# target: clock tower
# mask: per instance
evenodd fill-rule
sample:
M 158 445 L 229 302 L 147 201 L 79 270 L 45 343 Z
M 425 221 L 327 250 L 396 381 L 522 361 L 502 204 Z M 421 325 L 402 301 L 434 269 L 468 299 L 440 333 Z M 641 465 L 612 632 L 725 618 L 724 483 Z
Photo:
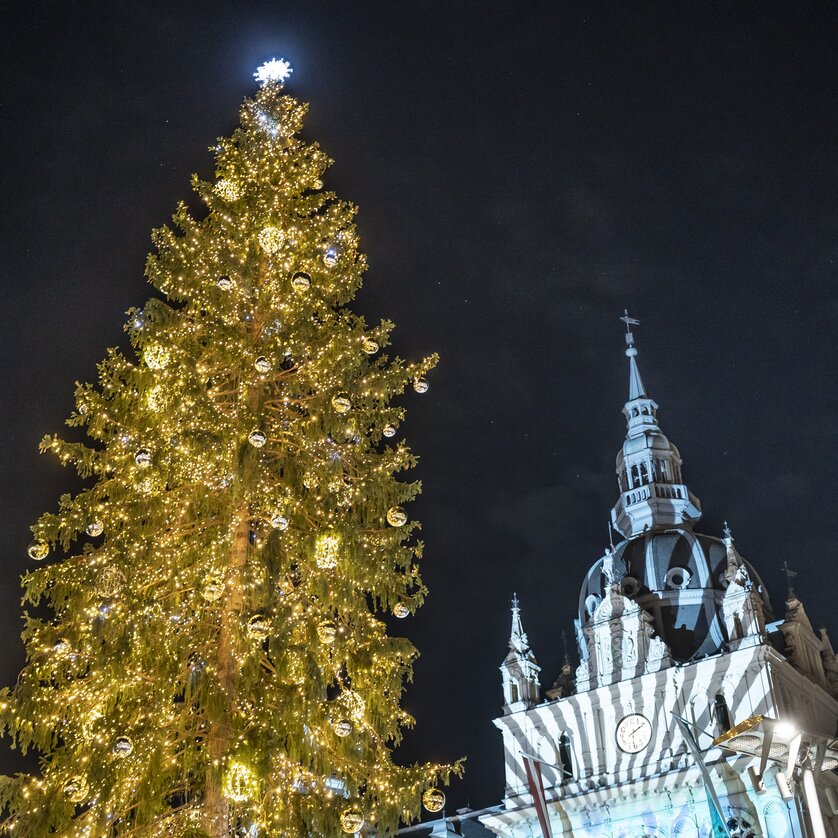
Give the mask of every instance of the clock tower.
M 657 403 L 647 394 L 639 369 L 631 319 L 625 314 L 629 390 L 624 409 L 627 435 L 615 462 L 619 494 L 611 514 L 612 526 L 623 538 L 593 563 L 582 581 L 575 627 L 580 662 L 574 675 L 567 665 L 553 688 L 542 698 L 535 659 L 523 631 L 520 604 L 514 601 L 509 654 L 503 663 L 503 714 L 494 721 L 504 738 L 506 790 L 502 807 L 479 818 L 495 835 L 519 838 L 544 835 L 607 838 L 812 838 L 819 835 L 799 790 L 784 787 L 781 762 L 770 758 L 761 780 L 753 775 L 760 761 L 753 756 L 724 752 L 712 744 L 718 735 L 756 715 L 790 722 L 805 730 L 831 740 L 838 726 L 838 662 L 825 632 L 816 634 L 798 598 L 790 592 L 783 613 L 777 617 L 755 566 L 742 557 L 727 525 L 721 538 L 700 532 L 701 504 L 685 483 L 680 452 L 661 430 Z M 827 760 L 820 761 L 817 783 L 827 838 L 838 838 L 838 780 Z

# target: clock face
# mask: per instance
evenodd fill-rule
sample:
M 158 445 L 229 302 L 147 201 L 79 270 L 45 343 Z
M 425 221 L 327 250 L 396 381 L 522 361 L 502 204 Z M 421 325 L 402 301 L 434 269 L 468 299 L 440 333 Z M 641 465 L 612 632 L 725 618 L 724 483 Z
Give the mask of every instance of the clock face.
M 626 715 L 618 724 L 615 733 L 617 744 L 622 751 L 631 754 L 636 754 L 643 750 L 651 742 L 652 730 L 651 722 L 644 715 L 637 713 Z

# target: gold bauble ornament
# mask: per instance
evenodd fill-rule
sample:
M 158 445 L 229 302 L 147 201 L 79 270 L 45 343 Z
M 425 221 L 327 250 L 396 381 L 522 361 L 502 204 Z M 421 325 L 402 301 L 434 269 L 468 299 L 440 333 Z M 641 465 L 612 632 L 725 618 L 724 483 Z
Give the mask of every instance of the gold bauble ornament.
M 398 602 L 393 608 L 393 613 L 396 618 L 403 619 L 410 615 L 410 610 L 406 604 L 402 602 Z
M 247 630 L 250 637 L 261 642 L 268 638 L 270 634 L 270 626 L 264 616 L 256 614 L 250 619 L 247 626 Z
M 333 267 L 337 264 L 338 260 L 338 255 L 337 250 L 333 247 L 329 247 L 324 254 L 323 259 L 324 264 L 328 267 Z
M 234 181 L 222 178 L 218 180 L 214 187 L 214 191 L 224 200 L 230 202 L 238 200 L 241 194 L 239 187 Z
M 163 369 L 168 364 L 169 358 L 169 353 L 165 348 L 155 343 L 151 343 L 144 348 L 142 355 L 143 359 L 149 368 L 155 370 Z
M 347 808 L 340 814 L 340 825 L 344 833 L 355 834 L 364 826 L 364 818 L 360 810 L 353 808 Z
M 335 568 L 338 562 L 340 545 L 340 539 L 338 535 L 333 533 L 324 533 L 317 537 L 315 544 L 315 559 L 318 567 L 322 569 L 331 569 Z
M 121 736 L 115 740 L 113 751 L 116 756 L 123 758 L 130 756 L 134 749 L 133 741 L 128 736 Z
M 318 190 L 322 189 L 324 185 L 322 180 L 318 178 L 319 179 L 315 179 L 312 185 L 313 189 Z
M 271 362 L 264 356 L 259 356 L 254 363 L 255 368 L 259 373 L 264 374 L 270 372 L 272 368 Z
M 135 463 L 142 468 L 148 467 L 151 463 L 151 453 L 149 449 L 141 448 L 135 454 Z
M 260 429 L 255 429 L 248 435 L 248 440 L 251 445 L 256 448 L 262 448 L 265 444 L 267 440 L 266 436 Z
M 255 799 L 258 795 L 259 789 L 258 779 L 252 767 L 238 760 L 232 760 L 229 765 L 223 779 L 222 786 L 222 792 L 225 797 L 233 802 L 240 803 Z
M 421 394 L 427 392 L 429 388 L 429 383 L 424 377 L 420 377 L 413 381 L 413 388 L 417 393 Z
M 289 519 L 280 513 L 276 513 L 270 520 L 272 528 L 282 531 L 286 531 L 289 525 Z
M 98 520 L 94 520 L 87 524 L 86 531 L 87 535 L 91 537 L 97 537 L 102 534 L 104 530 L 104 526 L 102 522 Z
M 201 595 L 207 602 L 214 602 L 221 598 L 225 589 L 225 581 L 223 573 L 219 571 L 213 571 L 207 577 L 201 589 Z
M 28 547 L 27 551 L 30 558 L 36 561 L 41 561 L 47 558 L 49 554 L 49 545 L 43 541 L 33 541 Z
M 285 235 L 278 227 L 272 226 L 267 226 L 259 232 L 258 237 L 259 246 L 269 255 L 276 254 L 281 248 L 285 239 Z
M 65 784 L 63 788 L 64 793 L 71 802 L 77 804 L 86 800 L 89 792 L 89 786 L 87 780 L 83 777 L 77 776 L 68 780 Z
M 337 628 L 334 622 L 329 620 L 327 620 L 320 623 L 317 628 L 318 637 L 321 643 L 328 645 L 332 644 L 336 641 L 337 635 Z
M 394 527 L 402 527 L 408 520 L 405 510 L 401 507 L 394 507 L 389 509 L 386 516 L 387 522 Z
M 440 789 L 434 788 L 427 788 L 422 795 L 422 803 L 426 810 L 431 813 L 436 813 L 441 811 L 445 805 L 446 799 L 445 795 Z
M 219 277 L 216 284 L 221 290 L 225 291 L 229 291 L 232 287 L 233 283 L 230 277 L 225 275 Z
M 379 345 L 377 341 L 368 337 L 364 337 L 362 344 L 362 350 L 365 354 L 372 355 L 379 351 Z
M 339 737 L 343 738 L 349 736 L 353 730 L 353 726 L 350 720 L 343 718 L 345 719 L 340 719 L 334 722 L 333 727 L 335 734 Z
M 95 592 L 100 596 L 106 599 L 110 599 L 118 595 L 123 589 L 125 582 L 125 577 L 121 570 L 116 566 L 110 565 L 104 568 L 99 574 L 94 584 Z
M 397 431 L 395 427 L 391 423 L 384 426 L 382 433 L 383 433 L 384 437 L 390 438 L 394 437 Z
M 344 394 L 339 394 L 332 398 L 331 403 L 334 410 L 339 414 L 345 414 L 351 409 L 352 404 L 349 398 Z
M 304 272 L 296 272 L 292 278 L 291 283 L 294 290 L 301 293 L 309 289 L 311 285 L 311 279 L 310 275 Z

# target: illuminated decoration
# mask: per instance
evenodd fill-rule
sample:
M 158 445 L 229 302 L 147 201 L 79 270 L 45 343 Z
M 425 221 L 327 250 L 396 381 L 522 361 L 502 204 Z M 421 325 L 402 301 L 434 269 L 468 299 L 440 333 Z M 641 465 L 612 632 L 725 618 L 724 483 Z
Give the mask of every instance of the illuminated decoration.
M 125 579 L 124 575 L 120 569 L 112 565 L 106 567 L 99 572 L 94 585 L 94 589 L 98 595 L 106 599 L 113 598 L 121 593 L 125 584 Z
M 340 701 L 346 709 L 349 716 L 356 721 L 360 723 L 364 721 L 366 714 L 366 703 L 363 698 L 357 691 L 351 690 L 346 690 L 341 695 Z
M 333 727 L 335 734 L 339 737 L 344 738 L 348 736 L 352 733 L 353 727 L 352 722 L 348 719 L 342 718 L 344 719 L 339 719 L 334 723 Z
M 241 192 L 236 183 L 230 180 L 222 178 L 215 184 L 214 191 L 224 200 L 230 202 L 238 200 L 241 196 Z
M 293 71 L 290 64 L 287 60 L 274 58 L 259 66 L 253 76 L 262 85 L 273 83 L 281 84 L 285 82 Z
M 371 338 L 365 337 L 362 343 L 362 350 L 365 354 L 372 355 L 378 352 L 380 348 L 378 342 Z
M 259 784 L 258 779 L 252 767 L 240 760 L 232 760 L 228 766 L 223 778 L 222 793 L 227 799 L 237 803 L 243 803 L 257 798 L 259 794 Z
M 102 534 L 104 530 L 104 526 L 102 522 L 98 520 L 94 520 L 87 524 L 86 531 L 87 536 L 93 537 L 97 537 Z
M 67 781 L 63 787 L 63 791 L 67 798 L 73 803 L 78 804 L 83 802 L 87 799 L 89 792 L 89 785 L 86 779 L 80 776 L 76 776 Z
M 395 436 L 397 431 L 395 427 L 391 423 L 384 426 L 382 432 L 384 437 L 391 438 Z
M 208 602 L 215 602 L 222 596 L 225 589 L 225 582 L 223 573 L 219 571 L 214 571 L 209 574 L 201 589 L 201 596 Z
M 334 622 L 328 620 L 320 623 L 317 628 L 318 637 L 321 643 L 329 645 L 335 643 L 337 636 L 337 628 Z
M 255 429 L 248 435 L 248 440 L 251 445 L 256 448 L 262 448 L 266 443 L 267 439 L 265 434 L 260 429 Z
M 408 519 L 405 510 L 401 507 L 394 507 L 389 509 L 386 516 L 387 522 L 394 527 L 400 527 L 405 525 Z
M 399 705 L 416 653 L 406 638 L 391 639 L 392 609 L 400 600 L 421 605 L 420 545 L 410 525 L 395 530 L 384 519 L 389 506 L 409 506 L 420 490 L 419 482 L 400 479 L 416 459 L 408 446 L 381 443 L 384 424 L 402 425 L 404 390 L 436 365 L 436 357 L 372 354 L 373 345 L 389 346 L 393 324 L 363 319 L 359 292 L 367 263 L 355 230 L 355 207 L 322 186 L 330 159 L 301 133 L 307 108 L 269 81 L 243 103 L 239 128 L 216 142 L 213 175 L 192 180 L 203 206 L 193 218 L 190 199 L 179 203 L 173 222 L 157 229 L 145 268 L 154 295 L 126 317 L 127 346 L 110 350 L 98 366 L 98 379 L 76 387 L 71 441 L 50 435 L 41 447 L 82 479 L 31 527 L 38 559 L 24 578 L 26 670 L 0 701 L 0 725 L 17 747 L 39 750 L 29 772 L 0 783 L 0 832 L 23 836 L 175 835 L 340 836 L 342 810 L 357 808 L 380 835 L 395 835 L 400 822 L 420 817 L 422 788 L 446 783 L 451 765 L 397 765 L 393 752 L 411 718 Z M 62 790 L 77 776 L 89 784 L 78 811 Z
M 445 794 L 439 788 L 427 788 L 422 795 L 422 803 L 426 810 L 431 813 L 435 813 L 439 812 L 444 808 L 446 800 Z
M 342 831 L 349 834 L 355 834 L 359 832 L 364 825 L 364 818 L 360 810 L 353 808 L 347 808 L 340 814 L 340 823 Z
M 248 633 L 252 639 L 262 642 L 270 636 L 270 625 L 262 615 L 254 615 L 249 621 L 247 627 Z
M 350 399 L 346 396 L 341 394 L 332 398 L 331 403 L 335 411 L 340 414 L 345 414 L 351 409 L 352 405 Z
M 41 561 L 47 558 L 49 554 L 49 545 L 43 541 L 35 541 L 29 544 L 28 550 L 27 550 L 29 557 L 36 561 Z
M 297 272 L 292 278 L 291 284 L 293 289 L 298 292 L 303 292 L 308 290 L 311 285 L 311 277 L 306 272 Z
M 403 619 L 410 615 L 410 610 L 406 604 L 402 602 L 398 602 L 393 608 L 393 615 L 399 619 Z
M 331 569 L 335 568 L 338 562 L 340 549 L 340 537 L 334 533 L 325 533 L 318 536 L 315 546 L 315 559 L 317 566 L 323 569 Z
M 413 384 L 413 388 L 417 393 L 421 394 L 427 392 L 429 388 L 429 383 L 425 378 L 421 377 L 414 380 Z
M 272 255 L 278 253 L 282 246 L 285 240 L 285 236 L 281 229 L 274 226 L 267 226 L 261 230 L 258 236 L 258 241 L 260 246 L 267 254 Z
M 159 344 L 155 343 L 151 343 L 143 350 L 143 359 L 149 368 L 155 370 L 159 370 L 165 368 L 169 361 L 169 354 L 167 350 Z
M 282 531 L 286 531 L 289 525 L 289 519 L 282 514 L 278 513 L 271 517 L 270 523 L 273 528 Z

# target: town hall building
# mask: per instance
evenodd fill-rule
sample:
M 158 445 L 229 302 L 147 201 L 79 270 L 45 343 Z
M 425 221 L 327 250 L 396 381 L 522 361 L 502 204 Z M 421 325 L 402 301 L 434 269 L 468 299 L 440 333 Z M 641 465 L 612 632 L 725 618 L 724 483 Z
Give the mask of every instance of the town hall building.
M 631 318 L 625 317 L 630 394 L 623 409 L 628 431 L 616 464 L 619 495 L 611 513 L 612 528 L 623 537 L 595 561 L 581 583 L 576 633 L 580 664 L 574 669 L 567 660 L 552 689 L 542 692 L 539 667 L 524 631 L 520 604 L 513 600 L 509 651 L 502 664 L 503 709 L 495 722 L 504 742 L 505 793 L 502 804 L 475 817 L 489 833 L 510 838 L 565 836 L 600 838 L 837 838 L 838 780 L 834 737 L 838 720 L 838 663 L 825 631 L 815 632 L 799 599 L 790 591 L 783 610 L 775 614 L 757 568 L 744 558 L 729 528 L 718 537 L 700 532 L 701 503 L 686 484 L 680 452 L 660 429 L 657 404 L 646 391 L 639 370 Z M 450 822 L 432 834 L 458 834 Z

